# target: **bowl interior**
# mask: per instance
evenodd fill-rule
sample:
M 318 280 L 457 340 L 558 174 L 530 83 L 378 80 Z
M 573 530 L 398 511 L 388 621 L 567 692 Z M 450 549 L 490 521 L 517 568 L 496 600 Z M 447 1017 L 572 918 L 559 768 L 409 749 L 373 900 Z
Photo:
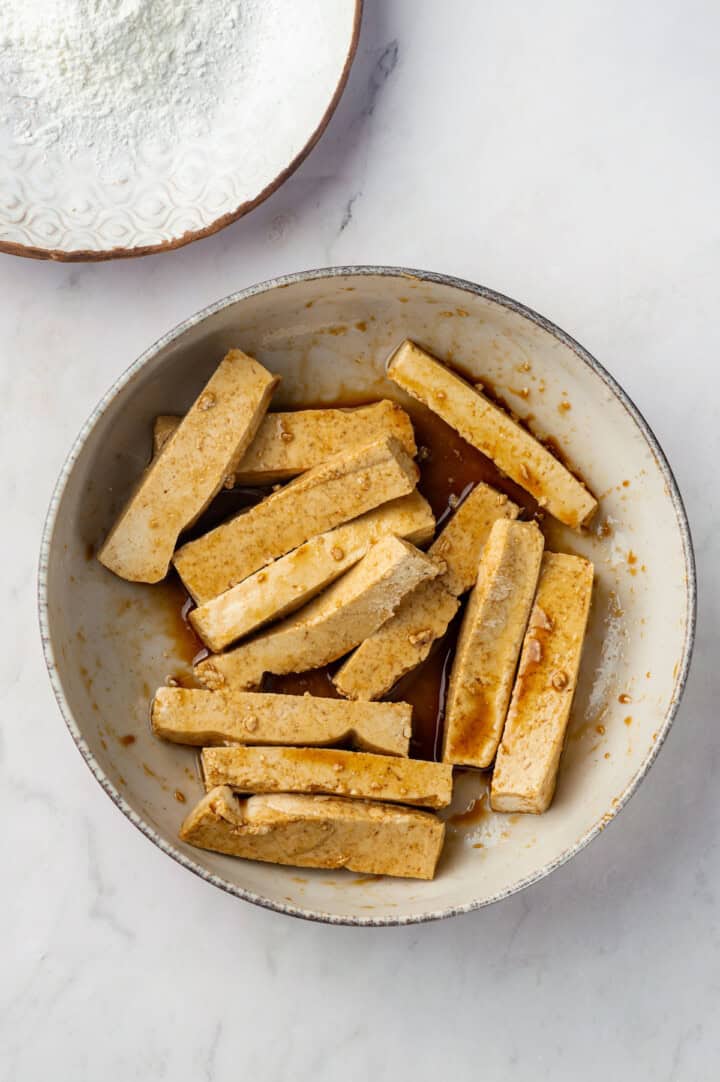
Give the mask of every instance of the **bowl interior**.
M 118 382 L 93 416 L 68 461 L 51 510 L 41 575 L 41 601 L 51 674 L 73 733 L 107 790 L 156 842 L 218 883 L 253 899 L 290 911 L 358 922 L 400 922 L 484 904 L 553 868 L 610 819 L 650 763 L 669 725 L 684 673 L 692 620 L 689 544 L 673 482 L 631 406 L 576 345 L 531 313 L 486 291 L 429 276 L 373 271 L 317 274 L 251 290 L 209 312 L 159 343 Z M 483 774 L 464 772 L 457 783 L 447 846 L 435 881 L 427 883 L 293 869 L 236 860 L 183 846 L 176 837 L 183 815 L 201 793 L 195 752 L 155 740 L 147 724 L 151 694 L 167 675 L 189 667 L 188 644 L 179 631 L 177 595 L 167 588 L 126 584 L 103 569 L 92 555 L 149 455 L 154 415 L 185 410 L 227 348 L 238 345 L 283 377 L 277 407 L 401 395 L 383 376 L 389 351 L 406 335 L 492 385 L 521 417 L 531 414 L 534 431 L 551 436 L 601 500 L 593 531 L 581 536 L 558 525 L 551 530 L 551 544 L 592 558 L 598 573 L 590 626 L 555 802 L 544 817 L 491 815 L 479 799 L 487 785 Z

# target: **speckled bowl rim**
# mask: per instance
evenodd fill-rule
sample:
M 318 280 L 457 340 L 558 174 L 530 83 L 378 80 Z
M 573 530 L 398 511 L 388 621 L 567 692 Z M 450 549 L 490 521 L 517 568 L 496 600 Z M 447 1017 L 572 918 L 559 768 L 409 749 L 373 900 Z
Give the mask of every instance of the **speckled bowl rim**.
M 62 468 L 50 502 L 43 531 L 38 576 L 39 623 L 45 659 L 54 694 L 70 734 L 94 776 L 118 808 L 149 839 L 174 860 L 214 886 L 251 903 L 288 915 L 325 923 L 370 927 L 417 924 L 467 913 L 502 900 L 534 884 L 570 860 L 602 832 L 628 802 L 654 762 L 668 734 L 686 686 L 694 644 L 697 607 L 697 583 L 694 553 L 688 519 L 675 477 L 655 435 L 633 401 L 604 367 L 573 338 L 527 306 L 490 289 L 449 275 L 413 269 L 382 266 L 340 266 L 295 273 L 265 281 L 235 293 L 203 309 L 157 340 L 118 378 L 96 406 L 74 442 Z M 425 282 L 451 287 L 493 302 L 534 323 L 576 354 L 604 383 L 617 398 L 643 434 L 664 477 L 677 519 L 683 546 L 686 577 L 686 600 L 688 615 L 682 655 L 668 709 L 654 744 L 613 808 L 569 848 L 539 870 L 491 897 L 404 917 L 341 916 L 268 899 L 213 874 L 166 841 L 130 805 L 110 781 L 91 752 L 71 712 L 58 675 L 54 650 L 50 637 L 48 614 L 48 564 L 58 509 L 73 467 L 93 427 L 126 384 L 170 342 L 227 306 L 274 289 L 298 283 L 346 276 L 378 276 L 411 278 Z
M 343 68 L 330 101 L 318 124 L 303 146 L 290 163 L 253 198 L 242 203 L 234 210 L 226 213 L 197 230 L 189 230 L 177 237 L 172 237 L 156 244 L 127 247 L 119 246 L 108 249 L 53 249 L 35 245 L 27 245 L 17 242 L 0 240 L 0 253 L 40 260 L 48 260 L 58 262 L 98 262 L 134 258 L 176 250 L 200 239 L 213 235 L 253 210 L 273 195 L 299 167 L 314 148 L 326 129 L 342 97 L 357 50 L 361 26 L 364 0 L 355 0 L 352 32 Z

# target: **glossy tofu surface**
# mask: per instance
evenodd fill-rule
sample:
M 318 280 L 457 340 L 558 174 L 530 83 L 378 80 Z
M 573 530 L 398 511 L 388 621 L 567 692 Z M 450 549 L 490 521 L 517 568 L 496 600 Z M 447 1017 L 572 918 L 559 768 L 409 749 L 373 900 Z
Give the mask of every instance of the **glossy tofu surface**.
M 194 522 L 215 496 L 250 444 L 268 407 L 277 379 L 252 358 L 238 350 L 232 350 L 224 357 L 189 412 L 144 473 L 98 554 L 101 563 L 120 577 L 131 581 L 156 583 L 166 576 L 179 535 Z
M 238 691 L 214 691 L 161 686 L 156 693 L 151 710 L 151 724 L 156 735 L 176 743 L 200 746 L 232 744 L 324 746 L 351 742 L 355 747 L 379 753 L 405 757 L 408 753 L 412 716 L 411 706 L 404 703 L 381 703 L 363 704 L 328 698 Z
M 542 813 L 550 806 L 555 790 L 558 768 L 577 679 L 592 593 L 593 565 L 580 556 L 547 552 L 543 557 L 538 588 L 523 646 L 517 678 L 514 686 L 509 710 L 492 777 L 490 800 L 492 808 L 497 811 Z
M 331 797 L 287 794 L 262 794 L 239 800 L 227 786 L 212 789 L 186 819 L 180 831 L 180 838 L 189 844 L 243 858 L 306 867 L 338 869 L 343 868 L 366 874 L 433 879 L 446 827 L 433 813 L 394 805 Z

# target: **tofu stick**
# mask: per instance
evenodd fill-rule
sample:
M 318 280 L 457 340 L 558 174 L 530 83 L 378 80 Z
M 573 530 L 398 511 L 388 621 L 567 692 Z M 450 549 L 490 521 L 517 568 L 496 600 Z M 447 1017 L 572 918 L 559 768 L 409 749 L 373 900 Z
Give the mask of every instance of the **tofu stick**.
M 360 560 L 380 537 L 391 535 L 405 538 L 415 544 L 422 544 L 432 537 L 435 522 L 429 504 L 415 491 L 408 495 L 384 504 L 352 521 L 311 539 L 298 548 L 258 571 L 224 593 L 191 611 L 189 617 L 193 627 L 208 647 L 216 652 L 267 623 L 293 612 L 309 601 Z
M 452 798 L 452 769 L 450 765 L 385 755 L 321 748 L 271 747 L 204 748 L 201 756 L 204 779 L 207 790 L 225 784 L 237 792 L 250 793 L 278 792 L 315 793 L 355 797 L 435 808 L 448 806 Z
M 153 448 L 152 446 L 153 457 L 159 455 L 162 450 L 181 422 L 182 417 L 173 415 L 158 415 L 153 424 Z
M 364 558 L 323 594 L 290 618 L 263 634 L 227 653 L 215 655 L 197 665 L 194 671 L 204 685 L 214 690 L 226 686 L 245 689 L 259 686 L 265 672 L 276 674 L 299 673 L 326 665 L 347 653 L 391 617 L 406 596 L 422 583 L 438 576 L 438 567 L 433 560 L 406 542 L 394 537 L 385 537 L 375 544 Z
M 539 504 L 567 526 L 578 528 L 586 524 L 596 511 L 597 502 L 581 482 L 534 437 L 474 387 L 407 339 L 390 359 L 387 374 L 402 389 L 425 404 L 456 430 L 465 439 L 493 460 L 504 473 L 536 498 Z
M 160 455 L 150 463 L 99 552 L 99 561 L 120 577 L 132 581 L 155 583 L 165 577 L 179 534 L 197 519 L 220 489 L 228 473 L 233 472 L 254 437 L 278 380 L 253 359 L 238 350 L 232 350 L 223 359 L 198 398 Z
M 418 476 L 417 467 L 400 443 L 392 436 L 350 452 L 341 454 L 307 472 L 258 504 L 177 551 L 174 558 L 175 567 L 189 592 L 199 605 L 224 592 L 259 569 L 313 537 L 352 519 L 390 500 L 407 494 L 414 489 Z
M 481 555 L 493 524 L 500 519 L 515 519 L 520 509 L 506 497 L 484 484 L 478 484 L 463 502 L 430 548 L 428 554 L 438 565 L 440 573 L 437 579 L 418 588 L 398 610 L 396 614 L 372 635 L 367 637 L 335 674 L 334 685 L 345 697 L 362 700 L 375 700 L 388 693 L 398 680 L 426 659 L 434 642 L 445 633 L 459 606 L 458 597 L 474 584 Z
M 470 589 L 476 582 L 480 558 L 494 523 L 500 520 L 515 520 L 521 509 L 503 494 L 483 483 L 478 483 L 458 507 L 427 552 L 438 564 L 441 570 L 440 581 L 452 595 L 460 596 Z
M 448 591 L 439 580 L 434 580 L 420 587 L 396 613 L 392 618 L 364 640 L 334 674 L 333 683 L 339 693 L 350 699 L 369 701 L 379 699 L 390 692 L 397 682 L 426 659 L 434 642 L 445 634 L 460 605 L 459 599 Z
M 537 592 L 523 646 L 519 669 L 502 738 L 497 755 L 491 783 L 490 804 L 495 811 L 542 813 L 548 808 L 554 795 L 560 758 L 575 688 L 592 593 L 593 565 L 579 556 L 547 552 L 543 558 Z
M 340 453 L 356 449 L 387 436 L 396 436 L 411 457 L 415 456 L 416 448 L 412 424 L 406 412 L 395 402 L 385 400 L 366 406 L 342 409 L 312 409 L 267 414 L 256 435 L 234 475 L 234 484 L 249 486 L 268 485 L 288 480 Z M 153 436 L 154 453 L 158 452 L 180 422 L 180 417 L 163 415 L 156 418 Z
M 344 868 L 366 874 L 432 879 L 443 844 L 445 825 L 431 812 L 382 804 L 331 797 L 287 794 L 264 794 L 238 800 L 230 788 L 221 786 L 210 791 L 190 813 L 181 827 L 180 838 L 191 845 L 243 858 L 296 866 L 335 869 Z
M 471 595 L 462 625 L 451 673 L 446 704 L 443 761 L 484 769 L 493 761 L 502 733 L 522 644 L 536 588 L 544 544 L 543 536 L 535 524 L 500 520 L 494 524 L 482 556 L 476 585 Z
M 154 734 L 175 743 L 197 746 L 223 745 L 227 744 L 325 746 L 350 743 L 355 747 L 381 754 L 407 757 L 411 732 L 412 708 L 407 703 L 381 703 L 363 704 L 328 698 L 264 693 L 160 687 L 152 704 L 151 721 Z

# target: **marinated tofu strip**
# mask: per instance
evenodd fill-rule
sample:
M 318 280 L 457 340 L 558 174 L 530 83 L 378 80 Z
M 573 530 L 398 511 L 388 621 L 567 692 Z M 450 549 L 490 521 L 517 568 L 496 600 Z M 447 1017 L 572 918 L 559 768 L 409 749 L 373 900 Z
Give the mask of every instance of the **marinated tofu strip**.
M 501 737 L 520 653 L 537 584 L 544 544 L 543 536 L 535 524 L 500 520 L 493 526 L 481 559 L 477 583 L 471 594 L 462 625 L 452 668 L 445 710 L 444 762 L 482 768 L 492 763 Z
M 423 583 L 438 575 L 437 565 L 427 556 L 406 542 L 394 537 L 385 537 L 372 546 L 366 556 L 323 594 L 301 610 L 269 631 L 227 653 L 215 655 L 197 665 L 194 671 L 203 684 L 212 689 L 227 686 L 247 689 L 259 686 L 265 672 L 276 674 L 299 673 L 326 665 L 341 657 L 372 633 L 394 614 L 405 597 Z
M 395 402 L 383 400 L 372 405 L 350 408 L 300 410 L 268 414 L 261 424 L 256 436 L 235 473 L 234 483 L 247 486 L 268 485 L 288 480 L 338 454 L 362 447 L 386 436 L 396 436 L 411 457 L 416 455 L 416 447 L 412 424 L 406 412 Z M 153 451 L 158 452 L 182 418 L 164 415 L 155 419 Z
M 256 571 L 310 539 L 389 501 L 407 494 L 414 489 L 418 476 L 417 467 L 397 439 L 388 437 L 359 449 L 339 455 L 302 475 L 258 504 L 177 551 L 174 558 L 175 567 L 189 592 L 199 605 L 224 592 Z
M 521 509 L 505 496 L 484 483 L 478 483 L 458 507 L 428 551 L 428 555 L 435 559 L 441 570 L 439 580 L 452 595 L 460 596 L 472 587 L 476 581 L 480 558 L 493 526 L 499 520 L 515 520 Z
M 450 765 L 391 756 L 323 748 L 273 747 L 222 747 L 203 749 L 202 765 L 206 789 L 224 785 L 243 793 L 283 792 L 294 793 L 320 793 L 437 808 L 448 806 L 452 798 L 452 769 Z
M 379 699 L 388 693 L 400 679 L 426 659 L 434 642 L 444 635 L 460 604 L 459 599 L 448 592 L 437 579 L 418 589 L 389 621 L 362 642 L 333 677 L 333 684 L 342 695 L 349 699 L 368 701 Z
M 160 687 L 152 704 L 151 718 L 153 731 L 159 736 L 172 742 L 196 746 L 222 745 L 226 744 L 324 746 L 351 743 L 356 747 L 381 754 L 407 756 L 411 731 L 412 709 L 407 703 L 382 703 L 362 704 L 321 697 L 246 692 Z
M 578 528 L 586 524 L 595 512 L 598 503 L 581 482 L 574 477 L 542 444 L 474 387 L 410 341 L 405 341 L 391 358 L 387 371 L 388 377 L 408 393 L 425 404 L 456 430 L 465 439 L 493 460 L 504 473 L 536 498 L 539 504 L 568 526 Z
M 527 631 L 502 739 L 498 750 L 491 783 L 490 802 L 495 811 L 542 813 L 550 806 L 555 790 L 558 767 L 575 689 L 592 593 L 593 565 L 579 556 L 545 552 L 542 562 L 538 588 Z
M 198 398 L 160 455 L 151 462 L 111 531 L 98 556 L 101 563 L 120 577 L 132 581 L 155 583 L 165 577 L 180 532 L 195 521 L 221 488 L 228 473 L 233 472 L 254 437 L 278 380 L 253 359 L 238 350 L 232 350 L 223 359 Z
M 445 633 L 459 606 L 458 597 L 474 583 L 482 552 L 494 522 L 503 519 L 515 519 L 520 509 L 509 500 L 485 484 L 478 484 L 460 506 L 427 553 L 437 563 L 440 573 L 437 579 L 420 587 L 376 633 L 364 639 L 348 660 L 340 667 L 333 680 L 335 686 L 345 697 L 362 700 L 375 700 L 388 693 L 398 680 L 426 659 L 434 642 Z
M 153 456 L 157 456 L 162 450 L 181 422 L 182 417 L 171 415 L 158 415 L 155 419 L 153 426 Z
M 335 869 L 344 868 L 366 874 L 432 879 L 443 844 L 445 825 L 431 812 L 335 797 L 286 794 L 262 794 L 239 800 L 230 788 L 221 786 L 211 790 L 188 816 L 181 827 L 180 839 L 194 846 L 248 859 L 295 866 Z
M 267 623 L 289 614 L 309 601 L 360 560 L 374 543 L 384 536 L 395 535 L 419 545 L 431 539 L 434 529 L 434 519 L 429 504 L 415 491 L 408 495 L 389 502 L 352 521 L 311 539 L 303 545 L 257 572 L 219 596 L 190 612 L 189 617 L 193 627 L 206 645 L 216 652 Z

